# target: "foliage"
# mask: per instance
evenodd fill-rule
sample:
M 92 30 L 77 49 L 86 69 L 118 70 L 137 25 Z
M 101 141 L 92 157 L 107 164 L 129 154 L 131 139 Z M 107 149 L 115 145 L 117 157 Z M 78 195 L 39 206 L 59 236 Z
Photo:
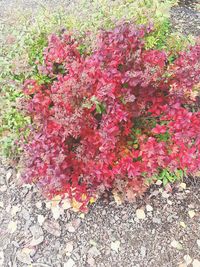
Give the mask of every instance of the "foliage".
M 180 53 L 175 60 L 171 63 L 166 52 L 153 49 L 145 50 L 145 37 L 150 31 L 149 27 L 143 26 L 137 27 L 130 23 L 122 23 L 112 30 L 102 31 L 97 40 L 94 51 L 89 54 L 81 54 L 79 50 L 80 43 L 70 34 L 56 35 L 50 35 L 48 46 L 44 52 L 44 66 L 37 66 L 42 75 L 48 76 L 51 82 L 39 84 L 37 80 L 31 79 L 27 80 L 24 85 L 24 92 L 28 97 L 26 104 L 28 114 L 33 121 L 28 138 L 24 144 L 24 152 L 21 163 L 24 167 L 23 176 L 24 181 L 29 183 L 34 182 L 40 187 L 43 193 L 49 197 L 59 194 L 68 194 L 72 201 L 78 203 L 81 210 L 86 210 L 89 200 L 96 195 L 100 195 L 106 190 L 113 190 L 121 195 L 125 199 L 132 200 L 147 189 L 149 178 L 153 182 L 159 179 L 163 179 L 163 183 L 172 182 L 183 173 L 194 174 L 200 169 L 200 114 L 198 110 L 196 93 L 193 89 L 200 85 L 200 46 L 191 47 L 189 51 Z
M 154 31 L 149 32 L 145 37 L 146 41 L 145 43 L 146 49 L 163 49 L 172 51 L 171 59 L 174 59 L 174 54 L 183 47 L 187 47 L 189 42 L 187 38 L 184 43 L 179 35 L 180 40 L 177 47 L 177 34 L 171 32 L 171 26 L 169 22 L 169 10 L 172 5 L 176 4 L 177 0 L 169 0 L 165 1 L 157 0 L 129 0 L 107 1 L 109 0 L 93 1 L 81 0 L 62 6 L 53 9 L 40 3 L 43 1 L 36 1 L 41 7 L 34 16 L 28 12 L 25 14 L 16 9 L 14 14 L 8 15 L 5 23 L 0 24 L 2 35 L 2 45 L 0 49 L 0 81 L 1 91 L 0 93 L 2 109 L 0 115 L 1 128 L 0 129 L 0 141 L 3 153 L 9 156 L 18 156 L 16 142 L 23 133 L 24 128 L 29 120 L 18 109 L 16 103 L 17 99 L 22 97 L 21 88 L 25 79 L 32 78 L 36 80 L 41 84 L 46 83 L 51 83 L 51 79 L 38 71 L 38 63 L 43 65 L 43 51 L 47 44 L 47 36 L 53 32 L 60 34 L 65 30 L 72 31 L 80 43 L 79 50 L 82 53 L 89 52 L 93 50 L 97 34 L 100 29 L 109 29 L 113 28 L 118 20 L 132 21 L 138 24 L 149 24 L 150 21 L 154 26 Z M 12 147 L 12 151 L 8 148 Z

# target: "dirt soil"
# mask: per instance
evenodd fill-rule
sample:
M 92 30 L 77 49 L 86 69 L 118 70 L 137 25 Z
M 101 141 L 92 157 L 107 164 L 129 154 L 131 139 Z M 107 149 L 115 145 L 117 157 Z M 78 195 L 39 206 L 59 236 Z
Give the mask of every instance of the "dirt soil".
M 158 186 L 153 186 L 143 199 L 138 199 L 137 203 L 118 205 L 111 199 L 107 198 L 98 201 L 91 206 L 89 213 L 85 215 L 71 212 L 66 202 L 64 208 L 52 207 L 50 202 L 42 198 L 36 187 L 27 185 L 20 186 L 14 169 L 1 161 L 0 169 L 0 267 L 104 267 L 184 267 L 189 266 L 200 267 L 200 181 L 194 179 L 176 186 L 171 190 L 165 191 Z M 199 12 L 195 9 L 182 4 L 172 10 L 172 21 L 175 27 L 187 34 L 189 32 L 195 35 L 199 35 Z M 2 0 L 0 4 L 1 16 L 4 16 L 6 9 L 10 8 L 14 9 L 17 3 L 18 8 L 33 10 L 33 14 L 37 9 L 37 2 L 31 1 L 8 1 Z M 56 1 L 48 1 L 52 6 L 56 5 Z

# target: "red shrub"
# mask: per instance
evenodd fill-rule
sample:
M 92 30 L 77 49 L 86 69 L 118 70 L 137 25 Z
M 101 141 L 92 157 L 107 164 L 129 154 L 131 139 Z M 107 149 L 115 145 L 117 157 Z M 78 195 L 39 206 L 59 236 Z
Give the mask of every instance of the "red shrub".
M 85 209 L 90 197 L 95 194 L 99 194 L 108 189 L 116 189 L 126 195 L 143 193 L 146 189 L 145 178 L 150 178 L 158 174 L 164 169 L 174 172 L 181 169 L 188 173 L 196 173 L 200 168 L 200 111 L 192 112 L 185 107 L 193 104 L 195 100 L 193 89 L 200 81 L 200 46 L 192 47 L 189 52 L 182 53 L 173 64 L 168 64 L 166 52 L 152 50 L 144 51 L 143 38 L 146 32 L 143 27 L 137 28 L 130 24 L 123 24 L 110 31 L 105 31 L 98 37 L 96 50 L 90 55 L 81 55 L 78 51 L 78 43 L 69 35 L 65 35 L 60 38 L 54 35 L 50 37 L 48 46 L 44 54 L 45 63 L 41 70 L 53 79 L 52 85 L 40 85 L 31 80 L 26 82 L 24 90 L 26 94 L 30 95 L 28 102 L 28 111 L 32 118 L 34 127 L 24 148 L 24 161 L 25 169 L 23 177 L 26 182 L 34 182 L 38 184 L 46 195 L 50 197 L 56 194 L 68 193 L 70 198 L 82 203 L 81 209 Z

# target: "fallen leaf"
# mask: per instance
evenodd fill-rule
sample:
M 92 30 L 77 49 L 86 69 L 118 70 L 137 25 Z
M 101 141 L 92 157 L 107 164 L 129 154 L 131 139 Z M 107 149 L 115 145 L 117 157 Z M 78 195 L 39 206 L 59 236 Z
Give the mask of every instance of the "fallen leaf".
M 65 264 L 64 262 L 64 267 L 73 267 L 75 263 L 73 259 L 70 258 Z
M 85 214 L 83 213 L 82 213 L 78 216 L 82 219 L 86 218 L 85 217 Z
M 61 228 L 58 222 L 54 220 L 45 220 L 45 222 L 43 224 L 43 228 L 49 233 L 55 236 L 59 237 L 61 234 Z
M 179 249 L 177 250 L 181 250 L 184 248 L 182 246 L 178 241 L 174 240 L 171 242 L 171 246 L 174 248 Z
M 73 250 L 73 242 L 71 241 L 67 243 L 66 246 L 65 250 L 67 254 L 71 253 Z
M 196 259 L 194 259 L 192 265 L 193 263 L 193 267 L 200 267 L 200 261 Z
M 185 228 L 187 227 L 185 223 L 182 221 L 180 223 L 180 227 L 181 225 L 184 229 Z
M 180 183 L 179 186 L 181 189 L 185 190 L 186 188 L 186 183 Z
M 188 213 L 190 218 L 193 218 L 195 215 L 195 211 L 193 210 L 189 210 Z
M 184 262 L 185 260 L 186 265 L 188 265 L 192 263 L 192 259 L 189 255 L 185 255 L 184 258 Z
M 39 214 L 37 217 L 37 218 L 39 225 L 42 225 L 44 223 L 45 219 L 45 217 L 44 216 Z
M 120 245 L 120 241 L 117 240 L 117 241 L 111 243 L 111 249 L 115 251 L 116 252 L 118 252 Z
M 59 195 L 55 196 L 55 197 L 51 199 L 51 207 L 55 207 L 58 206 L 58 205 L 60 202 L 62 198 L 60 195 Z
M 8 230 L 10 234 L 11 232 L 11 234 L 15 232 L 17 229 L 17 222 L 15 221 L 10 221 L 10 223 L 8 225 Z
M 60 207 L 58 206 L 52 206 L 51 210 L 52 212 L 53 218 L 56 220 L 58 220 L 62 212 L 61 211 Z
M 3 266 L 4 260 L 4 252 L 2 251 L 0 251 L 0 266 Z
M 71 201 L 68 199 L 66 198 L 62 200 L 61 205 L 64 210 L 66 210 L 70 208 L 71 208 Z
M 121 195 L 117 192 L 113 190 L 113 193 L 112 191 L 114 199 L 117 205 L 121 205 L 123 201 Z
M 142 209 L 137 209 L 136 211 L 136 215 L 138 219 L 145 219 L 146 216 L 144 210 Z
M 25 264 L 31 264 L 32 262 L 32 258 L 30 256 L 31 251 L 32 253 L 32 249 L 24 248 L 22 250 L 18 250 L 16 254 L 17 259 L 21 262 Z
M 14 216 L 21 210 L 21 207 L 18 205 L 14 206 L 11 208 L 11 215 Z
M 93 240 L 92 239 L 89 241 L 90 245 L 95 246 L 97 246 L 97 243 Z

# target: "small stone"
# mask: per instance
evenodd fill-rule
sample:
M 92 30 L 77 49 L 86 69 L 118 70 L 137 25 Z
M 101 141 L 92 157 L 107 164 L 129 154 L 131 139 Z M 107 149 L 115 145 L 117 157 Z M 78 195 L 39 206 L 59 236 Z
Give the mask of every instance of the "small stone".
M 200 239 L 197 239 L 197 244 L 200 249 Z
M 192 264 L 193 266 L 194 267 L 200 267 L 200 261 L 196 259 L 194 259 Z
M 74 260 L 70 258 L 65 264 L 64 262 L 64 267 L 73 267 L 75 264 Z
M 186 265 L 188 265 L 192 263 L 192 259 L 189 255 L 185 255 L 184 258 L 184 262 L 185 260 Z
M 59 237 L 61 234 L 61 228 L 58 222 L 54 220 L 45 220 L 45 222 L 43 224 L 43 228 L 49 233 L 55 236 Z
M 1 200 L 0 203 L 0 208 L 4 208 L 4 204 Z

